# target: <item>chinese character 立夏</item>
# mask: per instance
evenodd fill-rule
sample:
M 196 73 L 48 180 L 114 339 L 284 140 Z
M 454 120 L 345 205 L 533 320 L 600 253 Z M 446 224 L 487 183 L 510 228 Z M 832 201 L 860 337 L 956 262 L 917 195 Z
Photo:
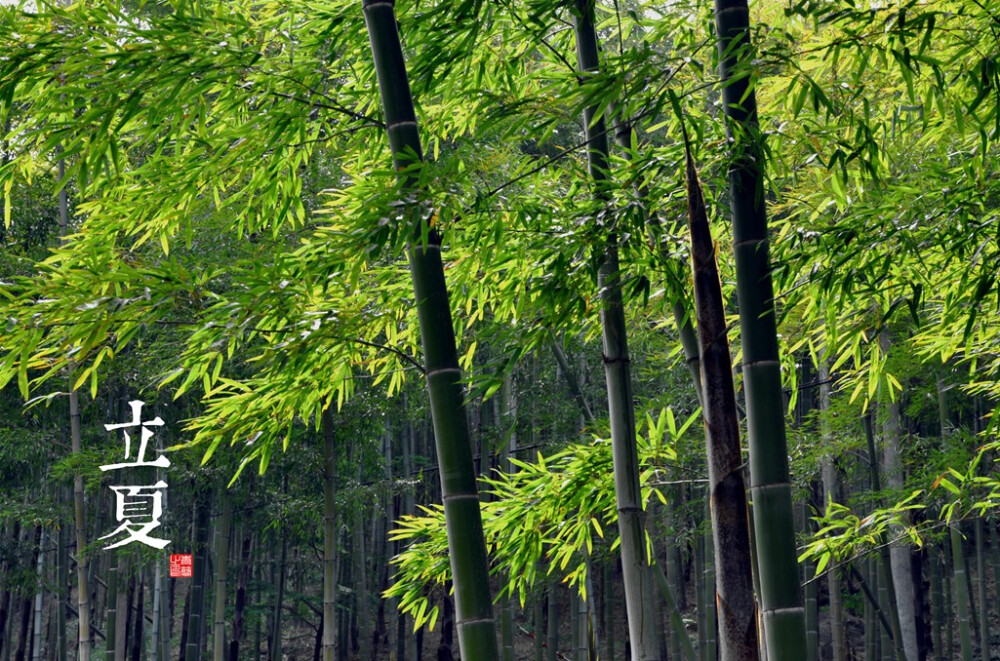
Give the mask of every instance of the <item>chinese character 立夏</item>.
M 132 412 L 132 419 L 131 423 L 111 424 L 105 424 L 105 429 L 109 431 L 141 426 L 140 442 L 135 461 L 115 464 L 103 465 L 99 467 L 101 471 L 105 471 L 127 467 L 150 466 L 165 468 L 171 466 L 168 457 L 162 456 L 153 461 L 145 461 L 145 455 L 148 441 L 153 435 L 153 431 L 146 427 L 164 425 L 163 420 L 158 416 L 151 421 L 141 421 L 141 412 L 144 402 L 137 400 L 129 402 Z M 129 460 L 131 452 L 131 437 L 127 431 L 123 431 L 125 439 L 125 459 Z
M 121 524 L 116 530 L 98 539 L 105 539 L 124 532 L 128 535 L 125 539 L 103 548 L 110 549 L 137 541 L 162 550 L 171 541 L 149 536 L 150 532 L 161 525 L 159 520 L 162 515 L 162 490 L 167 488 L 167 484 L 162 480 L 151 486 L 111 486 L 116 495 L 116 518 Z

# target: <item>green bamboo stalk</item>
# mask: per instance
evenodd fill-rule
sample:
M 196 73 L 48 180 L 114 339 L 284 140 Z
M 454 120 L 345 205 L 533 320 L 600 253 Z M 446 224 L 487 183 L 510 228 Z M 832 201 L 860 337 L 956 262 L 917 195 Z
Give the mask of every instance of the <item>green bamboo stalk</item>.
M 971 630 L 970 597 L 967 586 L 966 563 L 962 543 L 962 537 L 956 522 L 949 526 L 952 555 L 954 579 L 954 601 L 957 607 L 961 656 L 962 661 L 972 661 L 973 656 Z
M 715 9 L 723 103 L 728 133 L 733 140 L 734 150 L 729 171 L 731 208 L 749 437 L 751 488 L 761 586 L 761 604 L 765 644 L 772 661 L 800 661 L 806 657 L 805 615 L 798 572 L 778 348 L 769 255 L 763 179 L 764 151 L 761 144 L 753 82 L 748 0 L 715 0 Z
M 978 614 L 979 631 L 980 643 L 980 658 L 985 659 L 991 659 L 990 648 L 989 615 L 989 603 L 987 593 L 986 554 L 985 547 L 985 534 L 983 528 L 983 521 L 982 517 L 977 517 L 974 522 L 975 547 L 976 551 L 977 570 Z
M 453 581 L 460 654 L 463 659 L 496 661 L 499 656 L 494 622 L 488 563 L 460 371 L 441 255 L 441 236 L 422 219 L 418 219 L 419 207 L 414 205 L 411 211 L 415 226 L 408 250 L 420 328 L 437 451 Z M 361 0 L 379 86 L 386 127 L 402 199 L 416 192 L 417 178 L 412 168 L 422 162 L 422 150 L 394 12 L 394 0 Z
M 865 661 L 878 661 L 878 646 L 882 633 L 877 621 L 875 609 L 879 604 L 877 596 L 873 596 L 865 601 Z M 865 561 L 866 575 L 866 580 L 878 590 L 878 578 L 874 560 L 870 557 Z
M 83 475 L 76 474 L 73 481 L 77 571 L 79 635 L 78 661 L 90 661 L 92 646 L 88 579 L 89 571 L 86 547 L 86 509 Z M 81 418 L 78 392 L 75 387 L 75 364 L 71 360 L 67 377 L 69 392 L 68 396 L 70 427 L 71 453 L 77 457 L 82 451 L 81 442 Z M 68 198 L 66 189 L 63 185 L 58 192 L 58 224 L 60 228 L 61 242 L 65 242 L 68 231 Z M 63 182 L 65 175 L 65 159 L 58 158 L 58 179 Z
M 598 287 L 602 299 L 601 320 L 605 374 L 607 385 L 620 545 L 632 661 L 651 661 L 660 657 L 658 620 L 651 577 L 647 560 L 643 504 L 640 490 L 632 389 L 623 300 L 619 270 L 617 235 L 612 232 L 608 238 L 598 274 Z M 595 186 L 595 199 L 607 202 L 609 179 L 609 144 L 602 108 L 588 105 L 582 113 L 588 147 L 588 169 Z M 575 0 L 573 21 L 579 70 L 586 76 L 600 71 L 593 0 Z
M 746 490 L 743 475 L 743 461 L 723 297 L 713 242 L 701 189 L 690 150 L 686 143 L 688 214 L 691 237 L 691 254 L 704 405 L 703 410 L 708 461 L 710 513 L 715 554 L 718 559 L 714 593 L 718 609 L 719 651 L 721 659 L 751 660 L 759 658 L 755 602 L 754 598 Z M 711 623 L 706 619 L 706 636 Z

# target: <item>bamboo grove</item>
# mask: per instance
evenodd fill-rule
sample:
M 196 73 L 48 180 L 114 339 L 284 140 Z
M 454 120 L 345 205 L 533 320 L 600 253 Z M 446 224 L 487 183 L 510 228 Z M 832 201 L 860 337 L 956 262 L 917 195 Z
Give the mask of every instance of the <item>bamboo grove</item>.
M 0 255 L 0 660 L 289 659 L 643 660 L 990 659 L 1000 648 L 1000 525 L 994 413 L 1000 390 L 1000 166 L 1000 12 L 980 0 L 786 0 L 646 1 L 202 0 L 43 2 L 0 3 L 0 174 L 4 208 Z M 124 516 L 113 495 L 130 478 L 164 485 L 161 534 L 170 545 L 107 547 L 106 536 Z M 157 422 L 156 449 L 170 464 L 103 471 L 122 457 L 116 429 L 138 399 Z M 191 576 L 173 577 L 172 554 L 191 554 Z

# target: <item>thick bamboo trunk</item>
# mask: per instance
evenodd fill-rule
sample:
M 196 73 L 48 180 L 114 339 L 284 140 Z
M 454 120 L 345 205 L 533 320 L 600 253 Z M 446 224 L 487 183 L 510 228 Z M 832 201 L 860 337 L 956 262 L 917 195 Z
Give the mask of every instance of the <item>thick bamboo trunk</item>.
M 21 600 L 19 635 L 18 636 L 18 645 L 14 655 L 14 661 L 27 661 L 30 654 L 29 644 L 30 640 L 30 633 L 32 610 L 32 602 L 30 597 L 26 597 Z
M 616 610 L 614 584 L 612 580 L 613 560 L 609 559 L 602 562 L 602 582 L 604 586 L 602 594 L 604 612 L 605 644 L 607 659 L 615 659 L 615 652 L 616 648 L 615 639 L 614 615 Z
M 665 537 L 666 556 L 664 562 L 665 574 L 668 586 L 672 588 L 678 584 L 678 568 L 676 543 L 674 535 L 670 534 Z M 670 631 L 668 635 L 668 642 L 669 658 L 676 659 L 680 657 L 681 651 L 681 642 L 680 637 L 675 631 Z M 672 531 L 675 527 L 673 520 L 669 523 Z M 672 514 L 671 519 L 677 515 Z
M 719 656 L 717 634 L 717 600 L 715 562 L 715 555 L 713 547 L 713 536 L 707 532 L 701 536 L 700 542 L 703 546 L 705 551 L 705 585 L 708 592 L 706 602 L 706 658 L 710 661 L 715 661 Z M 709 507 L 706 502 L 706 517 L 710 517 Z
M 953 583 L 953 564 L 951 558 L 951 539 L 949 534 L 949 540 L 943 544 L 945 570 L 942 576 L 942 588 L 944 595 L 945 638 L 943 647 L 945 659 L 952 659 L 954 647 L 954 628 L 953 607 L 954 595 L 952 587 Z
M 715 10 L 723 104 L 733 148 L 729 171 L 729 194 L 732 217 L 750 456 L 751 493 L 760 584 L 760 603 L 766 649 L 772 661 L 800 661 L 806 657 L 805 616 L 798 573 L 779 358 L 768 243 L 763 174 L 765 153 L 761 144 L 752 71 L 753 52 L 750 41 L 749 11 L 746 0 L 715 0 Z
M 441 238 L 435 229 L 428 227 L 419 205 L 411 205 L 409 212 L 413 232 L 408 251 L 424 355 L 426 380 L 431 406 L 449 545 L 449 556 L 455 589 L 455 602 L 460 653 L 463 659 L 493 661 L 499 658 L 494 621 L 488 562 L 471 448 L 461 377 L 441 255 Z M 403 198 L 417 193 L 417 178 L 411 168 L 422 161 L 422 150 L 395 17 L 393 0 L 361 0 L 376 70 L 390 147 L 399 176 L 400 193 Z
M 989 531 L 990 541 L 990 551 L 993 577 L 994 593 L 999 597 L 993 607 L 1000 613 L 1000 537 L 997 530 L 997 522 L 994 518 L 985 521 Z
M 864 609 L 864 626 L 865 640 L 864 657 L 865 661 L 876 661 L 877 657 L 878 641 L 880 633 L 880 629 L 876 617 L 875 609 L 878 604 L 877 597 L 865 600 Z M 874 561 L 869 557 L 865 562 L 865 576 L 869 586 L 874 585 L 877 591 L 877 579 L 873 581 L 874 571 Z
M 691 252 L 704 404 L 703 412 L 708 460 L 710 512 L 715 555 L 718 560 L 714 593 L 718 609 L 719 655 L 722 661 L 758 659 L 759 654 L 748 523 L 748 509 L 743 472 L 743 463 L 724 304 L 713 242 L 700 185 L 689 148 L 687 154 L 687 189 Z M 710 623 L 706 619 L 706 635 Z

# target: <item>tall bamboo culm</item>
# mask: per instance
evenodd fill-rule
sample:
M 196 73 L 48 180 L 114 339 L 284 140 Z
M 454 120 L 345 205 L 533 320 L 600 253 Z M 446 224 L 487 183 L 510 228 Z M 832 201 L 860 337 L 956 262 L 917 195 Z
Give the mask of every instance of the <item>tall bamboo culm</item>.
M 954 577 L 954 601 L 957 607 L 957 614 L 962 661 L 972 661 L 973 654 L 971 628 L 970 597 L 968 590 L 966 577 L 967 567 L 963 548 L 962 535 L 959 529 L 959 524 L 955 521 L 949 527 Z
M 78 661 L 90 661 L 92 646 L 88 579 L 89 561 L 86 550 L 86 513 L 83 475 L 77 474 L 73 481 L 74 505 L 74 520 L 76 536 L 77 562 L 77 581 L 79 636 Z M 72 361 L 68 370 L 70 433 L 71 449 L 72 455 L 78 455 L 82 452 L 79 395 L 75 387 L 74 365 Z M 64 184 L 58 192 L 58 222 L 60 229 L 61 242 L 65 242 L 68 231 L 68 195 Z M 58 162 L 58 171 L 60 182 L 65 178 L 65 160 L 60 158 Z
M 454 589 L 457 628 L 461 658 L 479 661 L 497 661 L 498 655 L 487 555 L 456 345 L 441 256 L 441 238 L 434 229 L 426 227 L 426 219 L 412 217 L 420 211 L 415 205 L 410 212 L 414 230 L 407 250 L 415 294 L 439 467 Z M 392 0 L 361 0 L 379 86 L 386 128 L 402 199 L 417 190 L 417 179 L 410 168 L 422 161 L 422 150 Z
M 612 232 L 607 241 L 598 274 L 598 286 L 602 299 L 601 320 L 604 362 L 612 443 L 616 501 L 627 618 L 632 661 L 653 661 L 660 658 L 658 618 L 652 576 L 647 558 L 643 506 L 640 489 L 630 365 L 618 256 L 618 237 Z M 609 140 L 602 108 L 589 106 L 584 109 L 584 124 L 588 147 L 588 170 L 594 185 L 594 197 L 600 201 L 608 200 L 609 172 Z M 600 73 L 599 56 L 593 0 L 576 0 L 573 20 L 579 71 L 584 75 Z
M 753 58 L 750 41 L 749 11 L 746 0 L 716 0 L 715 9 L 723 103 L 729 135 L 734 139 L 729 171 L 731 208 L 750 451 L 751 496 L 756 533 L 756 547 L 761 590 L 760 600 L 766 649 L 772 661 L 800 661 L 806 657 L 805 615 L 798 573 L 781 380 L 768 245 L 763 176 L 764 152 L 760 143 L 755 94 L 749 69 Z

